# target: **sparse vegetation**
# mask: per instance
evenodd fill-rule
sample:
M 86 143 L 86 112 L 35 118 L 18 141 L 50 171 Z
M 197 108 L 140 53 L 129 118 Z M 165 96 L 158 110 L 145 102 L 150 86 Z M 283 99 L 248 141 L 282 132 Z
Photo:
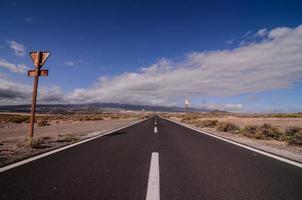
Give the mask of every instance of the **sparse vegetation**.
M 302 117 L 302 113 L 280 113 L 276 114 L 272 114 L 268 115 L 269 117 L 284 118 L 300 118 Z
M 115 120 L 117 119 L 120 119 L 120 117 L 116 115 L 114 115 L 109 118 Z
M 217 126 L 218 122 L 218 120 L 200 120 L 202 121 L 197 121 L 196 126 L 199 127 L 208 127 L 212 128 Z
M 31 148 L 38 149 L 42 149 L 51 147 L 48 142 L 48 140 L 51 138 L 47 137 L 43 137 L 41 138 L 35 139 L 32 141 Z
M 285 132 L 284 139 L 290 144 L 298 145 L 302 145 L 302 129 L 299 127 L 290 127 L 285 130 Z
M 219 122 L 217 126 L 217 130 L 219 131 L 226 132 L 234 133 L 238 133 L 240 132 L 240 128 L 236 125 L 232 123 L 220 122 Z
M 181 122 L 192 124 L 196 123 L 200 118 L 198 114 L 192 113 L 193 114 L 186 115 L 182 118 Z
M 104 118 L 100 116 L 96 116 L 98 115 L 94 116 L 87 116 L 81 119 L 84 121 L 93 121 L 104 120 Z
M 258 126 L 254 125 L 247 125 L 242 131 L 243 135 L 247 136 L 248 137 L 259 139 L 261 139 L 261 136 Z
M 28 123 L 29 121 L 29 116 L 19 115 L 14 115 L 4 114 L 0 114 L 0 124 L 3 124 L 11 122 L 12 123 Z
M 270 123 L 265 123 L 258 125 L 246 125 L 242 128 L 236 124 L 231 122 L 216 120 L 220 118 L 212 119 L 207 119 L 201 120 L 204 118 L 204 114 L 192 114 L 188 115 L 180 114 L 174 114 L 174 117 L 181 118 L 181 122 L 185 123 L 192 124 L 197 127 L 212 128 L 216 128 L 217 131 L 233 133 L 239 134 L 250 138 L 266 140 L 272 139 L 281 141 L 285 141 L 289 144 L 298 145 L 302 145 L 302 127 L 289 127 L 285 129 L 280 129 L 279 127 L 271 125 Z M 280 117 L 300 117 L 300 113 L 293 114 L 278 114 L 272 115 L 275 117 L 279 116 Z M 262 114 L 261 117 L 265 117 Z
M 282 134 L 282 132 L 276 127 L 274 127 L 269 124 L 263 124 L 262 126 L 250 125 L 245 126 L 245 127 L 242 131 L 243 135 L 247 136 L 248 137 L 259 139 L 274 139 L 278 140 L 281 138 Z
M 64 135 L 59 135 L 59 139 L 56 140 L 56 142 L 74 142 L 79 140 L 79 137 L 76 136 L 71 134 L 62 134 Z
M 38 122 L 37 125 L 39 127 L 50 126 L 49 122 L 47 121 L 49 120 L 42 120 Z
M 38 122 L 37 126 L 41 127 L 49 125 L 51 121 L 53 121 L 57 123 L 60 123 L 68 121 L 70 122 L 75 121 L 97 121 L 106 120 L 110 119 L 111 120 L 136 118 L 137 119 L 142 117 L 142 114 L 130 113 L 104 113 L 86 114 L 82 114 L 75 112 L 73 113 L 75 114 L 57 114 L 37 115 L 35 118 L 35 122 Z M 28 113 L 24 114 L 20 113 L 21 114 L 0 114 L 0 127 L 6 124 L 13 123 L 19 123 L 17 124 L 25 123 L 29 123 L 30 118 L 28 115 Z

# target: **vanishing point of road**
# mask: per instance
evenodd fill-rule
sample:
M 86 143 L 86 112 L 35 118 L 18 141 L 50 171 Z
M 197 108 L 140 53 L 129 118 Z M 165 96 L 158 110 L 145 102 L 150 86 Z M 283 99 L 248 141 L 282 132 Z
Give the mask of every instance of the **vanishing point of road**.
M 87 199 L 94 200 L 98 199 L 107 200 L 204 200 L 224 199 L 229 200 L 235 199 L 239 200 L 250 199 L 265 200 L 280 199 L 289 200 L 293 199 L 302 200 L 302 168 L 264 155 L 198 132 L 162 118 L 156 116 L 131 126 L 44 157 L 10 169 L 0 173 L 0 199 L 37 200 L 49 199 L 54 200 L 83 200 Z

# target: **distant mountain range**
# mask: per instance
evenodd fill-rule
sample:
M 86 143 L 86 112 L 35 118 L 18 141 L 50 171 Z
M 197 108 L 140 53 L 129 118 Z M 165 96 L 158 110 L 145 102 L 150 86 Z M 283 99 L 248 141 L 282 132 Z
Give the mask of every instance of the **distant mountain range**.
M 120 111 L 124 110 L 137 111 L 143 111 L 141 110 L 156 112 L 184 112 L 186 108 L 178 107 L 155 106 L 145 105 L 134 105 L 128 104 L 108 103 L 97 103 L 93 104 L 65 104 L 67 105 L 59 104 L 55 104 L 51 105 L 47 104 L 37 105 L 37 112 L 44 113 L 63 113 L 69 114 L 67 113 L 86 112 L 90 113 L 92 112 L 115 111 L 119 110 Z M 0 106 L 0 112 L 30 112 L 31 105 L 11 105 L 7 106 Z M 190 112 L 208 112 L 212 110 L 194 108 L 189 108 Z

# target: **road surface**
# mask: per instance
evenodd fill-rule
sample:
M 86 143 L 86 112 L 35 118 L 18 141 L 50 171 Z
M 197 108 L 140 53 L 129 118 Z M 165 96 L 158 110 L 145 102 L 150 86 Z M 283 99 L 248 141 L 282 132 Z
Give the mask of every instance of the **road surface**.
M 70 148 L 0 173 L 0 199 L 37 200 L 49 199 L 54 200 L 70 199 L 75 200 L 93 199 L 112 200 L 145 200 L 182 200 L 251 199 L 263 200 L 274 199 L 302 199 L 302 169 L 297 167 L 257 153 L 195 131 L 158 117 L 154 117 L 113 133 Z

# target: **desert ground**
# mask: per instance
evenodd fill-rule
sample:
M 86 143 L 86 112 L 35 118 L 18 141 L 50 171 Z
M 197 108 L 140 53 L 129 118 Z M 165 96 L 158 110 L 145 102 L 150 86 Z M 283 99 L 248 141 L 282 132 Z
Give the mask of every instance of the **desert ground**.
M 25 113 L 0 113 L 0 167 L 23 159 L 29 157 L 69 144 L 88 138 L 105 133 L 105 132 L 125 126 L 136 122 L 144 118 L 145 116 L 133 113 L 117 113 L 97 114 L 75 115 L 58 115 L 38 114 L 36 118 L 34 137 L 34 142 L 32 147 L 29 146 L 27 140 L 27 136 L 29 116 Z
M 127 112 L 95 113 L 55 114 L 41 113 L 37 114 L 35 126 L 34 141 L 33 145 L 29 146 L 27 140 L 27 134 L 29 123 L 29 118 L 28 113 L 9 113 L 2 112 L 0 115 L 0 166 L 4 166 L 11 163 L 66 145 L 91 137 L 102 134 L 108 131 L 131 124 L 154 115 L 156 113 Z M 164 117 L 196 128 L 203 131 L 260 149 L 298 161 L 302 162 L 302 114 L 277 114 L 271 115 L 222 113 L 218 112 L 211 112 L 209 113 L 191 113 L 187 115 L 183 113 L 157 113 Z

